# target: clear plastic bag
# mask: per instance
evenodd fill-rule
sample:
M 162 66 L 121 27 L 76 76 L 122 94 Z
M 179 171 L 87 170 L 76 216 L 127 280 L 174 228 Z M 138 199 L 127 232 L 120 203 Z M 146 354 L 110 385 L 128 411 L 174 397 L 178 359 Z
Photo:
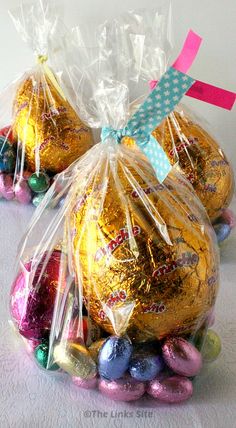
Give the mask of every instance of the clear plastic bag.
M 94 38 L 96 44 L 85 42 L 80 29 L 74 30 L 72 40 L 75 62 L 68 70 L 77 97 L 77 105 L 81 116 L 90 126 L 103 127 L 102 140 L 79 160 L 58 176 L 34 216 L 20 250 L 16 278 L 11 291 L 11 314 L 18 331 L 33 347 L 33 354 L 37 362 L 47 370 L 63 370 L 71 376 L 74 383 L 83 388 L 98 388 L 104 394 L 115 400 L 131 401 L 139 399 L 147 391 L 152 397 L 165 402 L 181 402 L 193 394 L 192 378 L 200 372 L 202 365 L 201 350 L 204 342 L 209 343 L 208 328 L 211 322 L 219 284 L 219 257 L 214 233 L 204 209 L 187 181 L 174 167 L 163 182 L 158 179 L 155 171 L 144 153 L 138 152 L 118 143 L 130 122 L 131 88 L 139 83 L 141 71 L 133 72 L 138 52 L 141 59 L 143 50 L 143 36 L 136 37 L 136 56 L 129 41 L 124 36 L 123 27 L 116 21 L 99 28 Z
M 212 135 L 202 118 L 198 118 L 184 106 L 180 105 L 175 112 L 171 113 L 153 134 L 166 152 L 172 165 L 177 166 L 178 170 L 183 172 L 194 188 L 197 194 L 207 211 L 210 218 L 213 223 L 218 223 L 225 222 L 229 215 L 228 208 L 232 200 L 235 186 L 233 169 L 220 146 Z M 140 30 L 145 36 L 145 40 L 143 53 L 142 76 L 147 85 L 151 82 L 159 81 L 162 74 L 166 71 L 170 64 L 171 48 L 171 18 L 167 19 L 163 16 L 157 20 L 151 12 L 143 13 L 127 14 L 123 22 L 124 27 L 127 37 L 130 35 L 140 34 Z M 230 224 L 234 223 L 231 215 Z M 166 37 L 163 38 L 163 30 Z M 130 146 L 130 141 L 126 141 Z
M 3 198 L 9 200 L 15 199 L 24 204 L 32 202 L 36 205 L 41 201 L 55 175 L 65 169 L 93 146 L 93 139 L 90 129 L 82 123 L 71 104 L 67 92 L 62 90 L 59 83 L 60 77 L 68 62 L 68 56 L 64 49 L 64 39 L 66 31 L 56 11 L 56 2 L 52 0 L 20 4 L 19 8 L 11 14 L 15 26 L 24 41 L 30 46 L 38 62 L 32 69 L 27 71 L 2 92 L 0 99 L 1 108 L 0 117 L 0 168 L 0 193 Z M 52 70 L 48 65 L 48 61 L 55 65 Z

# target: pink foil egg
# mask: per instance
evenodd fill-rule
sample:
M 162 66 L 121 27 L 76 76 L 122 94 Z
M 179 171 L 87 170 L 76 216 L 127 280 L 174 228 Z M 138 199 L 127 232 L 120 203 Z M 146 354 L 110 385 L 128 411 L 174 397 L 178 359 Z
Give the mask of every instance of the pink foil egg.
M 126 402 L 133 401 L 140 399 L 144 395 L 146 386 L 144 382 L 137 381 L 129 376 L 123 378 L 115 381 L 111 381 L 101 378 L 99 381 L 99 389 L 101 393 L 105 395 L 109 398 L 116 401 L 122 401 Z
M 4 199 L 5 199 L 9 201 L 14 199 L 15 197 L 15 193 L 13 187 L 13 180 L 11 176 L 6 174 L 0 174 L 0 193 Z
M 84 379 L 77 377 L 72 377 L 72 380 L 75 385 L 81 388 L 88 390 L 96 389 L 98 384 L 98 379 L 96 375 L 94 378 L 90 379 Z
M 15 196 L 17 201 L 23 204 L 28 204 L 31 202 L 32 198 L 32 194 L 30 189 L 26 181 L 25 180 L 21 180 L 23 181 L 17 183 L 15 187 Z
M 175 373 L 180 375 L 189 377 L 196 376 L 200 371 L 202 367 L 202 357 L 199 351 L 190 343 L 184 339 L 179 337 L 171 338 L 166 341 L 162 348 L 163 353 L 163 357 L 168 367 L 172 369 Z
M 50 256 L 48 261 L 45 266 L 45 260 L 47 253 L 43 255 L 35 269 L 32 268 L 32 261 L 21 266 L 21 270 L 18 275 L 13 284 L 11 292 L 10 309 L 12 317 L 18 327 L 20 334 L 29 340 L 37 340 L 42 338 L 50 332 L 51 325 L 60 275 L 60 271 L 61 251 L 54 250 Z M 64 290 L 64 278 L 61 281 L 61 290 Z
M 223 211 L 221 218 L 223 221 L 224 222 L 228 224 L 231 228 L 232 229 L 236 227 L 236 217 L 233 211 L 229 209 L 227 209 Z
M 18 326 L 20 325 L 22 317 L 23 316 L 26 304 L 26 300 L 29 293 L 27 286 L 27 275 L 29 275 L 30 269 L 30 263 L 29 263 L 24 266 L 23 266 L 22 270 L 17 277 L 14 283 L 11 291 L 11 295 L 10 308 L 12 317 Z
M 166 403 L 179 403 L 188 400 L 192 396 L 193 392 L 193 387 L 192 383 L 187 377 L 177 376 L 165 377 L 160 377 L 150 382 L 147 389 L 147 393 L 154 398 Z

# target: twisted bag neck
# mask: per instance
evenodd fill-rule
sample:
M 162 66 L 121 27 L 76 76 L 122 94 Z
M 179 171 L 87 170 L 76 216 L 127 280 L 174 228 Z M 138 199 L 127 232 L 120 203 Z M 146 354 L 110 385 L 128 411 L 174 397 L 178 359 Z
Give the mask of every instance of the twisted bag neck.
M 151 134 L 175 108 L 189 89 L 190 89 L 195 82 L 191 77 L 171 67 L 163 76 L 158 84 L 128 122 L 125 128 L 117 130 L 111 127 L 103 127 L 101 137 L 103 144 L 109 139 L 113 139 L 119 145 L 123 137 L 128 136 L 133 138 L 138 146 L 147 157 L 155 171 L 158 180 L 161 184 L 168 175 L 171 169 L 171 165 L 166 154 L 158 142 Z

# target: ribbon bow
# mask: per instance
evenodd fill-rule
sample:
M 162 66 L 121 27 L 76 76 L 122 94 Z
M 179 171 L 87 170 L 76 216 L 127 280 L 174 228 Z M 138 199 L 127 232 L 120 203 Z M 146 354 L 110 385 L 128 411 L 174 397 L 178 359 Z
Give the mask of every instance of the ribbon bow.
M 118 130 L 108 127 L 103 128 L 101 136 L 103 143 L 109 138 L 115 139 L 116 143 L 120 143 L 122 138 L 126 136 L 134 138 L 138 146 L 148 158 L 154 169 L 157 177 L 160 183 L 164 181 L 172 168 L 167 156 L 160 145 L 152 135 L 152 133 L 175 108 L 178 105 L 182 98 L 195 82 L 193 78 L 171 67 L 163 76 L 158 84 L 140 107 L 128 122 L 126 127 Z

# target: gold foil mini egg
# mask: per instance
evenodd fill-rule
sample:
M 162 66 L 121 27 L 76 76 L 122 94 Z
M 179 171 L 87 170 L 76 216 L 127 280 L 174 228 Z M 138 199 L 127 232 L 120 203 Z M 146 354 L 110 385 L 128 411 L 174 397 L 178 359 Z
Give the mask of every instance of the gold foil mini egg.
M 56 345 L 54 349 L 54 360 L 59 367 L 72 376 L 79 377 L 83 379 L 88 379 L 93 378 L 96 374 L 96 364 L 91 357 L 87 349 L 82 345 L 78 343 L 74 343 L 69 341 L 65 342 L 63 341 Z

